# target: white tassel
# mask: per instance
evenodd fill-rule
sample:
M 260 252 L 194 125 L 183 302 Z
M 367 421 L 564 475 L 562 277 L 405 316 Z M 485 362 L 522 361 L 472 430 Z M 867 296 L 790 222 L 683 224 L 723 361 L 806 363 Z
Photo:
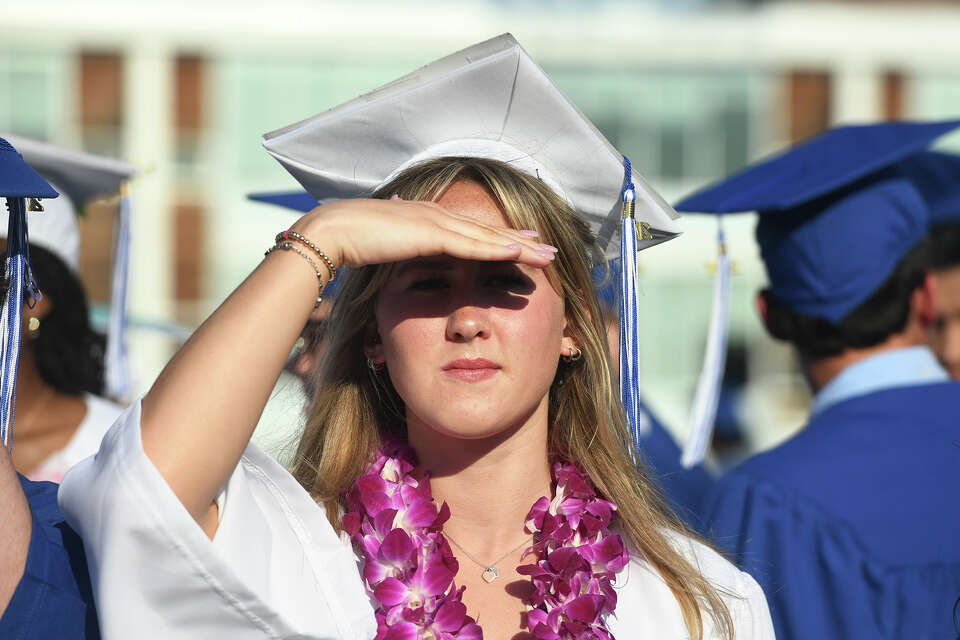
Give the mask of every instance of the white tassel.
M 128 400 L 131 388 L 126 343 L 126 328 L 127 324 L 126 303 L 129 269 L 130 227 L 130 199 L 128 188 L 125 184 L 121 190 L 119 217 L 115 229 L 114 255 L 111 284 L 111 296 L 105 360 L 105 389 L 108 396 L 120 401 Z
M 725 238 L 721 223 L 718 234 L 720 248 L 716 269 L 712 311 L 703 363 L 695 395 L 688 426 L 688 433 L 681 460 L 682 465 L 687 469 L 703 462 L 713 431 L 725 365 L 730 298 L 731 264 L 726 251 Z

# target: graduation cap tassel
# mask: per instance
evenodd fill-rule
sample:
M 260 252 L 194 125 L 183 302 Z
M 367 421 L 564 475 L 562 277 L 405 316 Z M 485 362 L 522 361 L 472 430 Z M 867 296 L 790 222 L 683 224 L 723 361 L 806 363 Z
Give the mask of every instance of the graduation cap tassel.
M 640 406 L 639 389 L 639 355 L 638 351 L 639 335 L 637 324 L 638 313 L 636 257 L 637 247 L 637 225 L 634 213 L 636 192 L 632 179 L 632 170 L 630 160 L 624 155 L 625 176 L 622 194 L 622 211 L 620 235 L 621 291 L 619 345 L 620 387 L 621 399 L 630 429 L 633 446 L 631 450 L 632 457 L 636 457 L 638 444 L 646 428 L 644 415 Z
M 129 267 L 130 227 L 130 213 L 131 205 L 128 185 L 124 184 L 121 188 L 119 215 L 115 229 L 113 269 L 111 281 L 111 301 L 106 350 L 105 392 L 108 396 L 121 401 L 128 399 L 130 391 L 130 380 L 125 339 L 126 333 L 126 303 Z
M 718 238 L 719 250 L 715 275 L 713 304 L 703 364 L 694 398 L 688 429 L 688 433 L 681 459 L 682 466 L 689 468 L 698 465 L 704 460 L 714 427 L 725 363 L 730 296 L 731 264 L 726 249 L 725 235 L 722 224 L 722 218 L 718 218 Z
M 25 290 L 28 295 L 28 304 L 31 308 L 42 298 L 29 265 L 29 248 L 27 236 L 26 209 L 23 197 L 13 197 L 5 199 L 9 215 L 5 281 L 6 293 L 0 313 L 0 374 L 0 437 L 5 447 L 12 448 L 12 437 L 15 409 L 15 392 L 20 348 L 22 308 Z

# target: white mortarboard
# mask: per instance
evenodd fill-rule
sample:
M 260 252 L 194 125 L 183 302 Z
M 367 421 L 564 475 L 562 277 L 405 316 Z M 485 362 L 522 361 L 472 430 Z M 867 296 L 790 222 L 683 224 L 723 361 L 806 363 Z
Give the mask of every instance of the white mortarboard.
M 319 203 L 367 195 L 415 163 L 446 156 L 474 156 L 500 160 L 544 181 L 589 221 L 601 247 L 610 255 L 616 244 L 615 233 L 620 228 L 620 252 L 633 258 L 622 260 L 621 345 L 621 395 L 634 436 L 638 438 L 639 394 L 637 376 L 636 251 L 679 235 L 674 210 L 630 168 L 630 164 L 560 91 L 510 34 L 504 34 L 445 57 L 364 95 L 308 119 L 264 135 L 264 146 Z
M 44 212 L 30 216 L 30 243 L 43 247 L 62 259 L 75 272 L 79 262 L 80 238 L 77 216 L 89 203 L 99 198 L 120 196 L 120 210 L 115 229 L 114 251 L 111 284 L 110 318 L 107 336 L 105 371 L 106 394 L 119 399 L 125 398 L 129 392 L 129 380 L 125 341 L 126 323 L 126 295 L 129 258 L 130 204 L 123 185 L 137 173 L 135 168 L 118 160 L 65 149 L 46 143 L 8 134 L 7 139 L 19 150 L 25 161 L 60 191 L 60 199 L 43 202 Z
M 620 219 L 620 195 L 624 184 L 624 158 L 559 90 L 512 36 L 505 34 L 446 57 L 346 103 L 290 126 L 265 134 L 264 147 L 321 203 L 366 195 L 409 166 L 425 160 L 446 156 L 479 156 L 501 160 L 543 180 L 587 218 L 605 249 L 609 249 Z M 635 172 L 631 177 L 637 188 L 636 219 L 649 225 L 652 238 L 641 241 L 641 249 L 675 236 L 681 231 L 674 221 L 678 214 Z

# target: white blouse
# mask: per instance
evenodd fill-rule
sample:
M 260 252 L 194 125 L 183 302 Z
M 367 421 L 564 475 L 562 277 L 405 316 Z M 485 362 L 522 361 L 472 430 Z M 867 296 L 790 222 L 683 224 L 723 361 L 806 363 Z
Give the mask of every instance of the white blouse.
M 143 451 L 140 434 L 140 402 L 131 406 L 104 438 L 99 454 L 74 467 L 65 477 L 58 497 L 67 520 L 83 537 L 104 639 L 151 638 L 172 640 L 196 638 L 369 639 L 377 634 L 374 614 L 349 541 L 337 535 L 322 510 L 288 472 L 255 447 L 250 445 L 219 497 L 221 522 L 212 542 L 183 507 Z M 618 603 L 615 616 L 608 619 L 608 628 L 616 638 L 688 639 L 678 604 L 660 576 L 636 555 L 617 577 Z M 737 640 L 770 640 L 774 634 L 764 596 L 757 583 L 707 547 L 681 536 L 674 543 L 721 592 L 733 618 Z M 705 639 L 719 638 L 705 615 Z
M 86 393 L 83 397 L 86 407 L 86 414 L 74 434 L 64 448 L 52 453 L 32 471 L 26 474 L 29 479 L 39 481 L 61 482 L 67 470 L 80 461 L 96 453 L 103 437 L 123 412 L 125 407 L 101 397 Z

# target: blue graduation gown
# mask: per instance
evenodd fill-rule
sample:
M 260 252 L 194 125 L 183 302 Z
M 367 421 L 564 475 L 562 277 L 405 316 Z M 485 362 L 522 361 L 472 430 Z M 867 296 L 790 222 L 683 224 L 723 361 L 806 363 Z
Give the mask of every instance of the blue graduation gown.
M 57 502 L 58 485 L 47 482 L 34 482 L 19 476 L 32 513 L 32 530 L 25 572 L 0 620 L 0 638 L 7 640 L 37 640 L 46 639 L 69 640 L 95 640 L 100 638 L 99 629 L 82 542 L 75 532 L 65 523 Z
M 704 504 L 708 530 L 765 589 L 779 640 L 803 638 L 856 640 L 956 638 L 952 613 L 960 591 L 960 385 L 950 381 L 886 389 L 842 400 L 815 415 L 804 430 L 781 446 L 749 460 L 719 482 Z
M 698 529 L 702 501 L 713 486 L 715 481 L 712 475 L 700 464 L 687 470 L 680 464 L 681 450 L 671 435 L 662 424 L 645 405 L 641 405 L 641 409 L 649 418 L 650 430 L 647 436 L 639 443 L 643 462 L 659 484 L 670 507 L 692 528 Z

